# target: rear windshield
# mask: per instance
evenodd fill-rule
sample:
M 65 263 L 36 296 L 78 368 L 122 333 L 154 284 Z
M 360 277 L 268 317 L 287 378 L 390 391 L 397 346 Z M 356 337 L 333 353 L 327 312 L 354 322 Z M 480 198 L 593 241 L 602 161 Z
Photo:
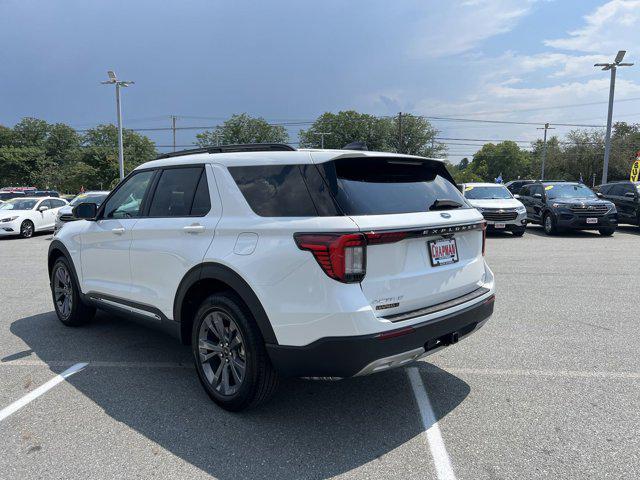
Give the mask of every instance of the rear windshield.
M 437 208 L 438 202 L 449 202 L 462 208 L 467 207 L 464 198 L 453 182 L 444 165 L 437 161 L 416 161 L 401 159 L 366 157 L 342 159 L 321 164 L 320 169 L 333 195 L 342 211 L 347 215 L 373 215 L 424 212 Z
M 293 217 L 389 214 L 423 212 L 436 208 L 467 208 L 465 201 L 443 164 L 436 161 L 413 161 L 401 159 L 367 157 L 342 159 L 317 165 L 280 165 L 229 167 L 229 171 L 253 211 L 260 216 L 271 217 Z

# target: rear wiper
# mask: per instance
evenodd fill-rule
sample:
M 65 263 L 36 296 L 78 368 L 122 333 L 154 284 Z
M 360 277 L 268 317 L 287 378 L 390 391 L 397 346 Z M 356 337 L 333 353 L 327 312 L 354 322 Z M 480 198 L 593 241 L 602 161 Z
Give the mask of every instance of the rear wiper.
M 432 205 L 429 207 L 429 211 L 459 208 L 463 206 L 463 204 L 458 202 L 454 200 L 444 199 L 445 200 L 436 199 Z

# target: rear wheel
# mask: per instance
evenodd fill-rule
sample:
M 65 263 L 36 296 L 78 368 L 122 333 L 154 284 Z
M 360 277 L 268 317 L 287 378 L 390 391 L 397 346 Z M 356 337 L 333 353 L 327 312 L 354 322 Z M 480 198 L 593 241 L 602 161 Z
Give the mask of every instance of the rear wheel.
M 65 258 L 61 257 L 56 261 L 52 270 L 51 279 L 51 287 L 54 307 L 59 320 L 64 324 L 68 326 L 77 326 L 85 324 L 92 320 L 95 314 L 95 308 L 84 303 L 80 298 L 78 285 L 76 283 L 68 262 Z
M 30 220 L 26 220 L 22 222 L 20 229 L 20 236 L 23 238 L 29 238 L 33 236 L 34 230 L 34 224 Z
M 251 314 L 238 297 L 231 292 L 212 295 L 205 299 L 195 317 L 192 335 L 192 348 L 199 379 L 210 398 L 225 410 L 238 411 L 257 406 L 268 399 L 275 391 L 279 379 L 268 357 L 262 336 Z
M 544 217 L 543 221 L 543 225 L 545 233 L 548 235 L 555 235 L 557 232 L 557 228 L 555 220 L 551 214 L 547 213 Z
M 615 230 L 615 228 L 601 228 L 600 230 L 599 228 L 599 233 L 603 236 L 611 236 L 614 234 Z

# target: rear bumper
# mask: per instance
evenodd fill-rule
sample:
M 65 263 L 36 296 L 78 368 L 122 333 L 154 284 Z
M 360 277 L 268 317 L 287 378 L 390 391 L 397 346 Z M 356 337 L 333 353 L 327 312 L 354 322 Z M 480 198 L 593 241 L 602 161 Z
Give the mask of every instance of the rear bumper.
M 341 378 L 372 373 L 403 365 L 425 354 L 453 343 L 467 336 L 484 324 L 493 313 L 495 296 L 492 296 L 466 308 L 444 316 L 398 329 L 370 335 L 322 338 L 306 346 L 288 346 L 267 344 L 267 350 L 274 367 L 282 376 L 303 377 L 328 377 Z

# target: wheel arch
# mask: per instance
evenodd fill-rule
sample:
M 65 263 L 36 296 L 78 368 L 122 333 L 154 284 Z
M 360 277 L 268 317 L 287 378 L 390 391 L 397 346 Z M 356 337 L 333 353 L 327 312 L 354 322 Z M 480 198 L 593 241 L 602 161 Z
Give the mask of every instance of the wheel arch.
M 174 301 L 173 314 L 174 320 L 179 323 L 180 340 L 184 344 L 189 344 L 191 340 L 191 330 L 194 316 L 201 302 L 209 295 L 218 291 L 231 291 L 238 295 L 252 315 L 256 322 L 265 342 L 269 344 L 277 344 L 275 334 L 264 308 L 253 290 L 239 274 L 225 265 L 207 262 L 194 267 L 186 273 L 178 287 Z
M 67 248 L 61 241 L 55 239 L 49 244 L 48 255 L 48 269 L 49 279 L 51 282 L 51 276 L 54 264 L 58 258 L 62 257 L 66 259 L 70 266 L 73 277 L 82 298 L 84 296 L 81 290 L 81 285 L 79 281 L 73 260 Z

